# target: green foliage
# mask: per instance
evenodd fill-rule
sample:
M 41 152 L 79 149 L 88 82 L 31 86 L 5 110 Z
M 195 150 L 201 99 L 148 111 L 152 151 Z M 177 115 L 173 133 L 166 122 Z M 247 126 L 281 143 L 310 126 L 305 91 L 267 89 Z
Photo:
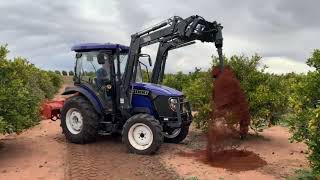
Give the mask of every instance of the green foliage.
M 69 71 L 68 75 L 69 73 L 69 76 L 74 76 L 74 72 L 73 71 Z
M 59 70 L 55 70 L 54 72 L 59 75 L 61 75 L 61 72 Z
M 194 72 L 189 74 L 189 80 L 187 84 L 183 87 L 183 91 L 184 93 L 188 98 L 188 100 L 192 102 L 192 106 L 194 110 L 198 110 L 202 108 L 204 104 L 210 104 L 211 100 L 212 90 L 212 79 L 209 71 L 203 72 L 196 71 Z
M 176 74 L 166 74 L 163 83 L 165 85 L 176 89 L 184 92 L 184 93 L 192 105 L 193 110 L 198 111 L 197 115 L 195 116 L 194 121 L 197 127 L 205 129 L 207 124 L 206 120 L 210 118 L 212 109 L 211 105 L 212 83 L 212 79 L 210 74 L 210 70 L 206 71 L 201 71 L 201 69 L 195 68 L 195 71 L 188 74 L 183 74 L 181 71 Z
M 151 74 L 148 70 L 148 72 L 145 70 L 141 70 L 142 76 L 142 82 L 150 82 Z
M 320 138 L 319 140 L 320 134 L 320 107 L 315 108 L 302 103 L 302 101 L 296 101 L 291 104 L 295 107 L 296 112 L 292 118 L 288 119 L 288 124 L 293 135 L 291 138 L 291 141 L 305 142 L 308 146 L 311 153 L 310 153 L 309 157 L 310 163 L 314 173 L 320 177 Z
M 68 76 L 68 75 L 67 71 L 63 70 L 62 73 L 63 76 Z
M 310 72 L 306 75 L 302 75 L 295 77 L 295 79 L 290 81 L 295 82 L 290 85 L 290 91 L 289 104 L 292 109 L 293 114 L 291 118 L 288 119 L 288 125 L 292 133 L 293 131 L 293 136 L 291 137 L 291 141 L 305 142 L 308 146 L 311 153 L 310 152 L 309 158 L 311 166 L 313 170 L 312 173 L 316 175 L 316 176 L 320 176 L 320 111 L 320 107 L 318 103 L 320 99 L 320 68 L 320 61 L 319 50 L 315 50 L 311 57 L 308 60 L 308 65 L 316 68 L 316 72 Z
M 62 81 L 61 77 L 53 72 L 48 72 L 38 69 L 23 58 L 16 58 L 12 61 L 7 59 L 7 53 L 9 52 L 5 46 L 1 46 L 0 49 L 0 99 L 0 133 L 6 133 L 19 132 L 37 123 L 39 119 L 39 108 L 41 101 L 45 98 L 52 98 L 54 94 L 58 90 L 61 85 Z
M 288 180 L 316 180 L 318 179 L 316 175 L 311 171 L 305 170 L 297 170 L 293 176 L 286 178 Z
M 5 131 L 6 123 L 5 124 L 4 120 L 2 116 L 0 116 L 0 133 Z
M 184 87 L 188 85 L 189 81 L 189 79 L 188 75 L 181 73 L 183 72 L 179 72 L 176 74 L 167 74 L 164 76 L 163 83 L 165 85 L 176 89 L 180 91 L 182 91 Z
M 199 128 L 205 131 L 207 130 L 208 126 L 208 120 L 211 119 L 212 109 L 212 105 L 209 103 L 205 103 L 207 104 L 203 104 L 202 108 L 198 110 L 196 114 L 195 113 L 194 118 L 193 120 L 197 128 Z
M 278 123 L 278 121 L 284 114 L 287 110 L 287 103 L 288 95 L 286 89 L 286 83 L 282 81 L 283 77 L 282 76 L 266 73 L 264 71 L 267 67 L 258 68 L 262 59 L 258 54 L 251 57 L 243 56 L 232 56 L 230 59 L 226 58 L 226 62 L 225 64 L 233 69 L 235 73 L 238 80 L 240 81 L 242 89 L 243 89 L 248 99 L 250 109 L 251 119 L 251 126 L 255 131 L 260 131 L 268 125 Z M 217 56 L 214 59 L 214 65 L 217 65 L 218 61 Z
M 309 157 L 310 163 L 314 173 L 318 176 L 320 176 L 320 132 L 320 107 L 317 108 L 313 110 L 313 113 L 311 113 L 312 117 L 309 122 L 308 127 L 309 133 L 310 131 L 309 138 L 307 141 L 307 144 L 311 153 Z
M 307 60 L 307 64 L 311 67 L 317 68 L 316 69 L 319 73 L 320 69 L 320 49 L 315 49 L 314 52 L 313 52 L 311 57 Z
M 55 93 L 57 93 L 64 82 L 62 76 L 59 74 L 54 73 L 56 72 L 51 71 L 47 71 L 44 73 L 47 73 L 49 77 L 49 82 L 53 83 L 52 84 L 54 94 Z

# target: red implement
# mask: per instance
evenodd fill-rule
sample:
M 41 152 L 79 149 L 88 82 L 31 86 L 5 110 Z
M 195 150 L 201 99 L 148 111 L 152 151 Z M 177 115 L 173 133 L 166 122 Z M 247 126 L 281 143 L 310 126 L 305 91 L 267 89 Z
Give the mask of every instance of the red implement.
M 58 119 L 60 119 L 60 110 L 63 106 L 64 104 L 64 100 L 55 100 L 51 101 L 47 101 L 42 104 L 41 109 L 41 115 L 42 119 L 50 119 L 54 121 Z

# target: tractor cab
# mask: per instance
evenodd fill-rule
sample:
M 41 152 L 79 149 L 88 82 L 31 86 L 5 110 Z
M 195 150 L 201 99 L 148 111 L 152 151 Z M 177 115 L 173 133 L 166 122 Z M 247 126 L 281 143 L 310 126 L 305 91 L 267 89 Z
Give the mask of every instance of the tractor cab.
M 97 90 L 101 90 L 105 83 L 111 83 L 111 65 L 114 65 L 114 63 L 117 58 L 117 52 L 119 52 L 120 59 L 119 66 L 116 66 L 115 71 L 119 71 L 121 77 L 125 67 L 128 53 L 128 47 L 120 45 L 112 44 L 105 44 L 90 43 L 86 44 L 82 44 L 78 45 L 72 47 L 72 51 L 76 51 L 75 58 L 76 58 L 75 63 L 75 70 L 74 68 L 75 73 L 74 80 L 76 84 L 84 83 L 88 85 Z M 103 55 L 102 61 L 97 57 Z M 117 75 L 116 81 L 121 81 Z
M 74 81 L 75 87 L 83 88 L 89 91 L 96 101 L 96 110 L 110 114 L 113 110 L 113 100 L 112 96 L 115 96 L 117 92 L 112 88 L 116 88 L 120 83 L 123 72 L 125 68 L 129 48 L 126 46 L 115 44 L 108 43 L 104 44 L 92 43 L 88 43 L 86 44 L 81 44 L 73 46 L 71 50 L 75 52 L 75 56 Z M 119 56 L 119 62 L 117 59 Z
M 111 66 L 114 66 L 115 73 L 116 77 L 116 81 L 121 81 L 122 76 L 126 66 L 128 55 L 129 47 L 123 45 L 107 43 L 108 44 L 89 43 L 85 44 L 74 45 L 71 50 L 76 52 L 75 57 L 76 58 L 75 74 L 74 79 L 76 83 L 84 83 L 88 84 L 97 90 L 101 90 L 105 81 L 111 83 Z M 137 70 L 138 70 L 136 81 L 142 81 L 141 67 L 139 63 Z M 119 55 L 119 62 L 116 60 Z M 100 54 L 100 59 L 98 58 Z

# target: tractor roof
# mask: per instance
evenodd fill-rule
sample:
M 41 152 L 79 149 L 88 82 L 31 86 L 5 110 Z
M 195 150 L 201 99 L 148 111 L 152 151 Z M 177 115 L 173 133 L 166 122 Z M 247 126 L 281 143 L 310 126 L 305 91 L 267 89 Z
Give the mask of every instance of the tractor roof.
M 72 47 L 71 50 L 77 52 L 83 52 L 97 50 L 116 50 L 118 48 L 122 49 L 121 50 L 121 52 L 125 52 L 129 51 L 129 47 L 124 45 L 119 44 L 105 43 L 87 43 L 83 44 L 79 44 Z

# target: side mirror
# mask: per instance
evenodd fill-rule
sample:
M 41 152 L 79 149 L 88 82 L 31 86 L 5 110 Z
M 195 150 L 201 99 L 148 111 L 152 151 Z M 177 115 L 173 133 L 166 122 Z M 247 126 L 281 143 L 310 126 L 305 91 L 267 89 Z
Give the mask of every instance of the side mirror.
M 140 54 L 139 57 L 148 57 L 149 66 L 152 66 L 152 62 L 151 58 L 149 54 Z
M 103 53 L 98 53 L 97 57 L 98 63 L 99 64 L 105 64 L 105 54 Z

